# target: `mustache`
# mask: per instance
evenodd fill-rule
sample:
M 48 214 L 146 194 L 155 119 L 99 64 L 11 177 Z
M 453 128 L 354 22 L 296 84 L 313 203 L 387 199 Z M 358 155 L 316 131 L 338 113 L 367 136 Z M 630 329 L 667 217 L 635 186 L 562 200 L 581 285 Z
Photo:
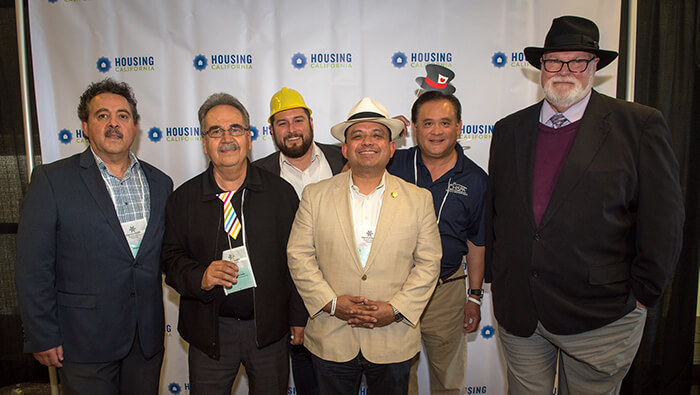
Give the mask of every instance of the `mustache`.
M 553 76 L 555 77 L 551 77 L 549 81 L 554 82 L 575 82 L 576 80 L 577 79 L 571 76 Z
M 237 143 L 233 142 L 229 143 L 226 143 L 219 145 L 218 150 L 220 152 L 222 152 L 226 150 L 238 150 L 241 148 L 240 147 Z
M 104 135 L 107 139 L 108 138 L 114 135 L 120 138 L 123 138 L 123 133 L 117 128 L 112 127 L 105 130 Z
M 302 140 L 304 139 L 304 135 L 301 133 L 294 133 L 285 137 L 284 140 L 288 140 L 294 138 L 302 138 Z

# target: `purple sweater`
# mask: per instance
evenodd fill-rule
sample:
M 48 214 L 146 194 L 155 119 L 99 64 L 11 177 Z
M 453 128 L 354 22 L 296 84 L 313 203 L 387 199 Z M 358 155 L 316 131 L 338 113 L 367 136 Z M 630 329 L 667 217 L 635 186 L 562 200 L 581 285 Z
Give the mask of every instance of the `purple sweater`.
M 533 212 L 536 226 L 538 227 L 549 201 L 564 163 L 572 145 L 581 121 L 575 122 L 557 129 L 552 128 L 540 123 L 536 146 L 534 167 L 533 186 Z

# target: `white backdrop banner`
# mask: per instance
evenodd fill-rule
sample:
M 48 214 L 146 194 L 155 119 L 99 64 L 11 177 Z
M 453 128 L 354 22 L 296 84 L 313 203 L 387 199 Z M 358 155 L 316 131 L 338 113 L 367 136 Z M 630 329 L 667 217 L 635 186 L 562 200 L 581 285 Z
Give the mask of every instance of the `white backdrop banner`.
M 366 95 L 385 105 L 392 115 L 405 114 L 408 118 L 418 85 L 415 79 L 426 76 L 425 64 L 438 63 L 455 72 L 452 82 L 463 107 L 461 143 L 467 155 L 485 169 L 493 124 L 499 119 L 542 98 L 538 71 L 528 64 L 521 49 L 529 45 L 541 46 L 554 16 L 579 15 L 596 21 L 601 31 L 601 48 L 618 50 L 621 1 L 599 0 L 580 1 L 542 0 L 393 0 L 377 1 L 249 0 L 227 1 L 155 0 L 34 0 L 29 3 L 33 66 L 42 157 L 44 164 L 80 152 L 87 147 L 76 112 L 79 96 L 89 83 L 108 77 L 128 82 L 135 91 L 141 116 L 140 133 L 133 149 L 138 156 L 169 174 L 177 186 L 205 169 L 207 161 L 202 151 L 197 109 L 210 93 L 226 92 L 238 97 L 250 112 L 253 136 L 252 161 L 275 151 L 268 122 L 270 97 L 283 86 L 298 89 L 313 112 L 316 141 L 337 143 L 329 134 L 330 126 L 345 119 L 351 107 Z M 466 394 L 505 394 L 504 364 L 495 335 L 496 327 L 487 290 L 479 332 L 469 335 Z M 188 394 L 187 345 L 176 333 L 178 294 L 166 286 L 166 355 L 161 382 L 161 394 Z M 596 90 L 615 96 L 617 61 L 596 75 Z M 418 371 L 421 394 L 430 393 L 424 358 Z M 242 373 L 234 386 L 233 394 L 247 394 L 247 380 Z M 414 145 L 411 131 L 397 143 L 400 148 Z M 288 394 L 297 393 L 291 381 Z

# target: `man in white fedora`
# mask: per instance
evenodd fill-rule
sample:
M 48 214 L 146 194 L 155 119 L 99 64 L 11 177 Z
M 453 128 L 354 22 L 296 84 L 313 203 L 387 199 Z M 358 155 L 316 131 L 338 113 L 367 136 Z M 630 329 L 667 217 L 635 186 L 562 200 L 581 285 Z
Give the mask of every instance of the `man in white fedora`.
M 384 170 L 395 149 L 394 140 L 404 128 L 403 122 L 389 118 L 387 110 L 371 98 L 365 98 L 352 108 L 347 120 L 332 127 L 331 134 L 342 143 L 342 151 L 350 166 L 350 171 L 306 187 L 293 225 L 287 250 L 290 273 L 311 317 L 305 331 L 305 345 L 311 351 L 320 391 L 324 394 L 342 394 L 357 393 L 364 373 L 370 393 L 407 394 L 410 360 L 420 349 L 420 316 L 436 284 L 441 259 L 441 244 L 430 193 L 389 174 Z

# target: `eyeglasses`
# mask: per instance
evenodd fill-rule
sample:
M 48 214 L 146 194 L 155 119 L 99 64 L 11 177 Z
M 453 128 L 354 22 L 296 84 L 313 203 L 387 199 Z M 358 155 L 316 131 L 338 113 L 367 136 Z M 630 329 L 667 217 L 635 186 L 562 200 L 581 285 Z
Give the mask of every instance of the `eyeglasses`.
M 228 129 L 224 129 L 218 126 L 215 126 L 206 131 L 201 134 L 204 136 L 208 136 L 215 139 L 223 137 L 226 132 L 233 136 L 242 136 L 250 130 L 249 128 L 245 128 L 239 125 L 231 125 Z
M 556 59 L 542 59 L 542 63 L 545 71 L 552 73 L 560 72 L 565 64 L 567 65 L 569 71 L 573 73 L 580 73 L 585 72 L 590 62 L 597 58 L 595 57 L 588 59 L 575 59 L 568 61 L 563 61 Z

